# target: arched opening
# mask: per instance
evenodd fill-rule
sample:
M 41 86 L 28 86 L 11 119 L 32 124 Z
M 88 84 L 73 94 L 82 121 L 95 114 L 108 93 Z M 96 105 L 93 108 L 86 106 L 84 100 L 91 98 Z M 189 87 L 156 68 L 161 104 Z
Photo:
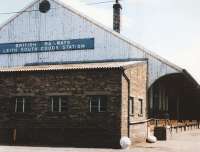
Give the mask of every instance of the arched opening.
M 199 119 L 199 111 L 198 107 L 200 106 L 199 101 L 200 103 L 200 92 L 198 87 L 198 83 L 191 77 L 187 71 L 183 70 L 183 72 L 182 73 L 178 73 L 166 75 L 162 77 L 155 81 L 149 89 L 148 91 L 149 99 L 149 117 L 153 118 L 162 119 L 184 120 L 194 120 Z

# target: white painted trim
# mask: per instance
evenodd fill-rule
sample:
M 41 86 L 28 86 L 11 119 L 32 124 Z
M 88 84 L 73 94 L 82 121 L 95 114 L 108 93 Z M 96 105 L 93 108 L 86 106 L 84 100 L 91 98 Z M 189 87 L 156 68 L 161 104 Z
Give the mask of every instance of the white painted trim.
M 26 101 L 24 97 L 22 97 L 22 102 L 23 105 L 22 106 L 22 111 L 24 114 L 25 110 L 25 101 Z M 15 112 L 17 112 L 18 104 L 20 102 L 21 102 L 21 101 L 20 101 L 18 101 L 19 97 L 16 97 L 15 106 Z
M 92 112 L 91 101 L 91 96 L 89 100 L 90 104 L 90 112 Z
M 63 98 L 59 97 L 59 112 L 62 112 L 61 108 L 62 110 L 62 99 Z
M 25 112 L 25 98 L 23 96 L 22 100 L 23 98 L 23 112 Z
M 52 96 L 51 99 L 51 112 L 54 112 L 54 108 L 53 105 L 54 101 Z
M 17 99 L 16 97 L 15 106 L 15 112 L 17 112 Z
M 102 98 L 98 97 L 98 112 L 102 112 L 101 109 L 101 99 Z

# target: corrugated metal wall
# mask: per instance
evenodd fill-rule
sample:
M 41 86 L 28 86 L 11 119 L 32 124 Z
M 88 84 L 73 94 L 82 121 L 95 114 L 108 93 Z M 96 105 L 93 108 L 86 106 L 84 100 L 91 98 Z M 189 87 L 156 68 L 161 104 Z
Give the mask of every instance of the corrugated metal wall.
M 93 60 L 106 60 L 138 58 L 149 58 L 149 86 L 158 78 L 166 74 L 179 72 L 179 69 L 174 68 L 168 64 L 163 62 L 138 48 L 133 45 L 116 34 L 101 27 L 92 21 L 88 20 L 84 16 L 80 16 L 77 12 L 73 12 L 70 8 L 66 8 L 58 3 L 52 0 L 50 0 L 51 4 L 51 10 L 46 13 L 41 13 L 38 11 L 30 11 L 33 10 L 38 10 L 39 6 L 39 2 L 34 3 L 34 4 L 26 10 L 31 12 L 24 12 L 11 21 L 0 29 L 0 43 L 26 42 L 31 41 L 59 40 L 63 40 L 95 37 L 95 50 L 78 50 L 68 51 L 46 52 L 34 53 L 8 54 L 4 54 L 0 55 L 0 66 L 2 67 L 21 66 L 27 64 L 33 63 L 54 62 L 86 61 Z

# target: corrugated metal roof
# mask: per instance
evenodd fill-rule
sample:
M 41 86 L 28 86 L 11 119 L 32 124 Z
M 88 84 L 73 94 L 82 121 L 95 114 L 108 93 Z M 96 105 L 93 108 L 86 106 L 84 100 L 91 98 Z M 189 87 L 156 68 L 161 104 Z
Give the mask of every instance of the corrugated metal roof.
M 130 61 L 126 62 L 112 62 L 94 63 L 90 63 L 72 64 L 68 64 L 50 65 L 46 65 L 30 66 L 12 67 L 4 68 L 0 68 L 0 72 L 20 72 L 37 71 L 47 71 L 64 70 L 79 70 L 96 69 L 115 69 L 126 68 L 132 65 L 135 65 L 141 63 L 145 63 L 142 61 Z

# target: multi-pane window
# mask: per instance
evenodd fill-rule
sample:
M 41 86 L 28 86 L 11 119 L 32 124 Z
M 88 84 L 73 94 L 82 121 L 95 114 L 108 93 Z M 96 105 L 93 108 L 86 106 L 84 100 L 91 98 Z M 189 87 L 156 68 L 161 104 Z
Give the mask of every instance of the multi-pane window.
M 143 115 L 143 99 L 139 99 L 139 114 L 142 115 Z
M 60 96 L 53 96 L 51 97 L 50 98 L 50 107 L 51 107 L 50 111 L 53 112 L 62 112 L 66 111 L 66 101 L 64 97 Z
M 135 98 L 131 97 L 129 99 L 129 104 L 130 110 L 129 108 L 130 115 L 134 115 L 134 99 Z
M 30 112 L 31 108 L 31 103 L 28 99 L 30 98 L 26 97 L 16 97 L 15 104 L 15 112 L 22 112 L 22 113 L 26 112 Z
M 89 102 L 90 112 L 106 112 L 107 110 L 107 100 L 106 96 L 90 96 Z

